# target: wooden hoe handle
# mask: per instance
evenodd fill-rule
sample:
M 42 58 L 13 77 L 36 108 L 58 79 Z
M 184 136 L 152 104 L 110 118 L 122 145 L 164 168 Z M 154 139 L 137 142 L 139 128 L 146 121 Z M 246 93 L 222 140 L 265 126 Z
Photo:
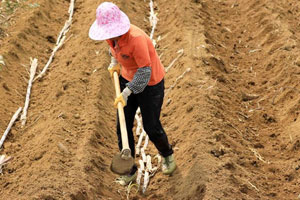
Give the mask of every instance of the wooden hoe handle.
M 123 147 L 122 150 L 121 154 L 124 154 L 124 156 L 131 156 L 131 151 L 129 147 L 128 141 L 128 137 L 127 133 L 125 117 L 122 103 L 120 102 L 118 102 L 117 106 L 118 110 L 119 120 L 121 132 L 122 146 Z M 120 88 L 119 77 L 117 72 L 115 70 L 113 73 L 114 84 L 115 86 L 116 97 L 118 97 L 121 93 Z

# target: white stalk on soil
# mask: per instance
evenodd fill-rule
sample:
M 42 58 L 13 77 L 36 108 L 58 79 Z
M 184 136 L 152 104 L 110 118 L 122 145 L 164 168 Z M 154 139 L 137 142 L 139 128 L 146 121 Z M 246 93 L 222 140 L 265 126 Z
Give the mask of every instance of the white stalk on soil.
M 72 23 L 72 19 L 74 11 L 75 0 L 70 0 L 70 4 L 68 12 L 69 14 L 69 19 L 66 21 L 64 26 L 61 31 L 57 39 L 56 45 L 53 50 L 49 59 L 47 63 L 44 67 L 42 71 L 34 80 L 34 81 L 37 79 L 42 78 L 45 74 L 51 63 L 53 59 L 55 54 L 58 50 L 63 44 L 66 38 L 66 35 L 69 30 Z
M 141 168 L 139 168 L 138 171 L 136 182 L 139 186 L 141 182 L 141 180 L 143 173 Z
M 136 113 L 135 118 L 137 122 L 136 135 L 139 136 L 140 136 L 140 135 L 142 132 L 142 121 L 141 117 L 139 117 L 138 113 L 137 115 Z
M 26 124 L 27 116 L 27 111 L 29 106 L 30 96 L 31 92 L 32 84 L 36 71 L 38 63 L 38 61 L 35 57 L 32 61 L 31 59 L 30 77 L 28 83 L 27 91 L 26 96 L 25 103 L 21 117 L 21 123 L 22 127 Z
M 169 65 L 165 70 L 167 73 L 169 70 L 174 64 L 183 54 L 184 50 L 182 49 L 181 49 L 176 52 L 180 54 L 169 64 Z
M 143 130 L 139 137 L 138 144 L 137 142 L 136 149 L 136 155 L 139 155 L 140 153 L 140 147 L 145 134 L 146 134 L 144 130 Z M 139 128 L 140 129 L 142 129 L 141 124 Z
M 8 161 L 11 160 L 12 157 L 3 155 L 0 155 L 0 175 L 2 172 L 2 167 L 6 164 L 7 164 Z
M 17 111 L 15 113 L 10 121 L 8 126 L 3 135 L 0 141 L 0 149 L 1 149 L 4 142 L 11 128 L 18 117 L 22 109 L 22 107 L 19 107 Z
M 140 185 L 141 183 L 141 178 L 143 174 L 142 174 L 144 170 L 144 163 L 147 163 L 147 168 L 145 171 L 144 176 L 144 180 L 142 192 L 145 193 L 146 190 L 151 176 L 148 174 L 151 172 L 152 168 L 151 160 L 151 156 L 145 154 L 145 149 L 147 148 L 149 141 L 149 136 L 148 136 L 143 128 L 142 122 L 142 118 L 140 116 L 140 109 L 139 107 L 137 111 L 135 117 L 137 121 L 137 127 L 136 131 L 137 135 L 141 132 L 140 136 L 139 137 L 138 143 L 136 147 L 136 153 L 138 156 L 141 152 L 142 160 L 140 160 L 140 166 L 138 170 L 138 175 L 137 184 Z M 157 23 L 158 20 L 155 13 L 154 14 L 153 2 L 154 1 L 150 0 L 150 15 L 149 20 L 152 27 L 152 29 L 150 35 L 150 39 L 151 39 L 154 46 L 155 48 L 157 42 L 153 39 L 154 33 Z M 144 144 L 142 148 L 140 148 L 140 147 L 145 134 L 146 135 Z
M 145 168 L 143 160 L 139 160 L 139 162 L 140 168 L 138 169 L 141 169 L 143 172 L 145 169 Z
M 151 170 L 152 172 L 152 169 L 151 156 L 149 155 L 147 155 L 146 169 L 147 170 L 150 172 Z
M 141 148 L 141 153 L 143 162 L 146 163 L 147 162 L 147 158 L 145 153 L 144 148 Z
M 143 193 L 145 193 L 149 182 L 149 177 L 150 179 L 149 174 L 149 172 L 147 171 L 145 171 L 144 178 L 144 182 L 142 190 Z
M 149 142 L 149 136 L 147 134 L 145 140 L 144 144 L 143 149 L 146 150 Z
M 191 71 L 191 68 L 187 68 L 185 72 L 181 75 L 178 77 L 177 78 L 174 83 L 174 84 L 171 85 L 167 91 L 166 90 L 165 96 L 167 96 L 167 95 L 171 89 L 173 89 L 176 85 L 178 81 L 184 77 L 186 73 Z
M 150 16 L 149 18 L 150 24 L 152 27 L 151 33 L 150 34 L 150 38 L 153 39 L 154 32 L 157 24 L 158 19 L 157 18 L 155 12 L 154 14 L 153 1 L 151 0 L 150 1 L 149 6 L 150 4 Z

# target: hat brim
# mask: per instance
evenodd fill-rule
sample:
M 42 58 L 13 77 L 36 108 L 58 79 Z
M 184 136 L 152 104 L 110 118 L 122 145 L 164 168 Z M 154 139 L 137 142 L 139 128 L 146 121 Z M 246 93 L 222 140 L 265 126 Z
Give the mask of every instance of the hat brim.
M 108 24 L 100 26 L 98 24 L 96 19 L 89 30 L 89 37 L 94 40 L 105 40 L 120 36 L 128 32 L 130 28 L 130 21 L 128 17 L 125 13 L 121 11 L 120 21 L 118 22 Z

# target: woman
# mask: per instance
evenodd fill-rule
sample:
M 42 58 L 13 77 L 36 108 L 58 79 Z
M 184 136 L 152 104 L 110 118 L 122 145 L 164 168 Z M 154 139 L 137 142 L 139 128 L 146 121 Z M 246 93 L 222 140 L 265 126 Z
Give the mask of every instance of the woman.
M 96 20 L 92 25 L 89 32 L 89 37 L 94 40 L 106 40 L 110 47 L 110 51 L 113 57 L 109 70 L 115 70 L 114 67 L 118 61 L 122 65 L 121 74 L 119 78 L 122 93 L 115 100 L 115 106 L 120 101 L 124 106 L 124 111 L 128 136 L 129 144 L 133 157 L 135 157 L 135 147 L 133 131 L 132 132 L 136 110 L 140 106 L 144 129 L 160 153 L 163 157 L 163 163 L 162 170 L 164 174 L 172 174 L 176 167 L 173 155 L 173 151 L 166 134 L 161 124 L 159 119 L 164 96 L 164 77 L 165 73 L 164 68 L 152 43 L 151 39 L 142 30 L 135 26 L 130 24 L 130 21 L 126 14 L 121 11 L 114 3 L 107 2 L 100 4 L 96 11 Z M 125 176 L 120 177 L 125 184 L 135 180 L 137 168 L 135 165 L 130 174 Z M 122 145 L 119 119 L 117 122 L 117 131 L 119 148 L 122 149 Z

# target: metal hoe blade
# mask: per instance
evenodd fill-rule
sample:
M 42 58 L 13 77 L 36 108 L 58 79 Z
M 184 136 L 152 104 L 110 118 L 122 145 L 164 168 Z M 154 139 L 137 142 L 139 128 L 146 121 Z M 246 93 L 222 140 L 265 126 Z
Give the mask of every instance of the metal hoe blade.
M 134 165 L 134 158 L 131 157 L 130 152 L 131 151 L 127 152 L 122 151 L 121 153 L 114 156 L 112 160 L 111 167 L 111 171 L 117 174 L 122 175 L 127 175 L 131 172 L 132 168 Z

